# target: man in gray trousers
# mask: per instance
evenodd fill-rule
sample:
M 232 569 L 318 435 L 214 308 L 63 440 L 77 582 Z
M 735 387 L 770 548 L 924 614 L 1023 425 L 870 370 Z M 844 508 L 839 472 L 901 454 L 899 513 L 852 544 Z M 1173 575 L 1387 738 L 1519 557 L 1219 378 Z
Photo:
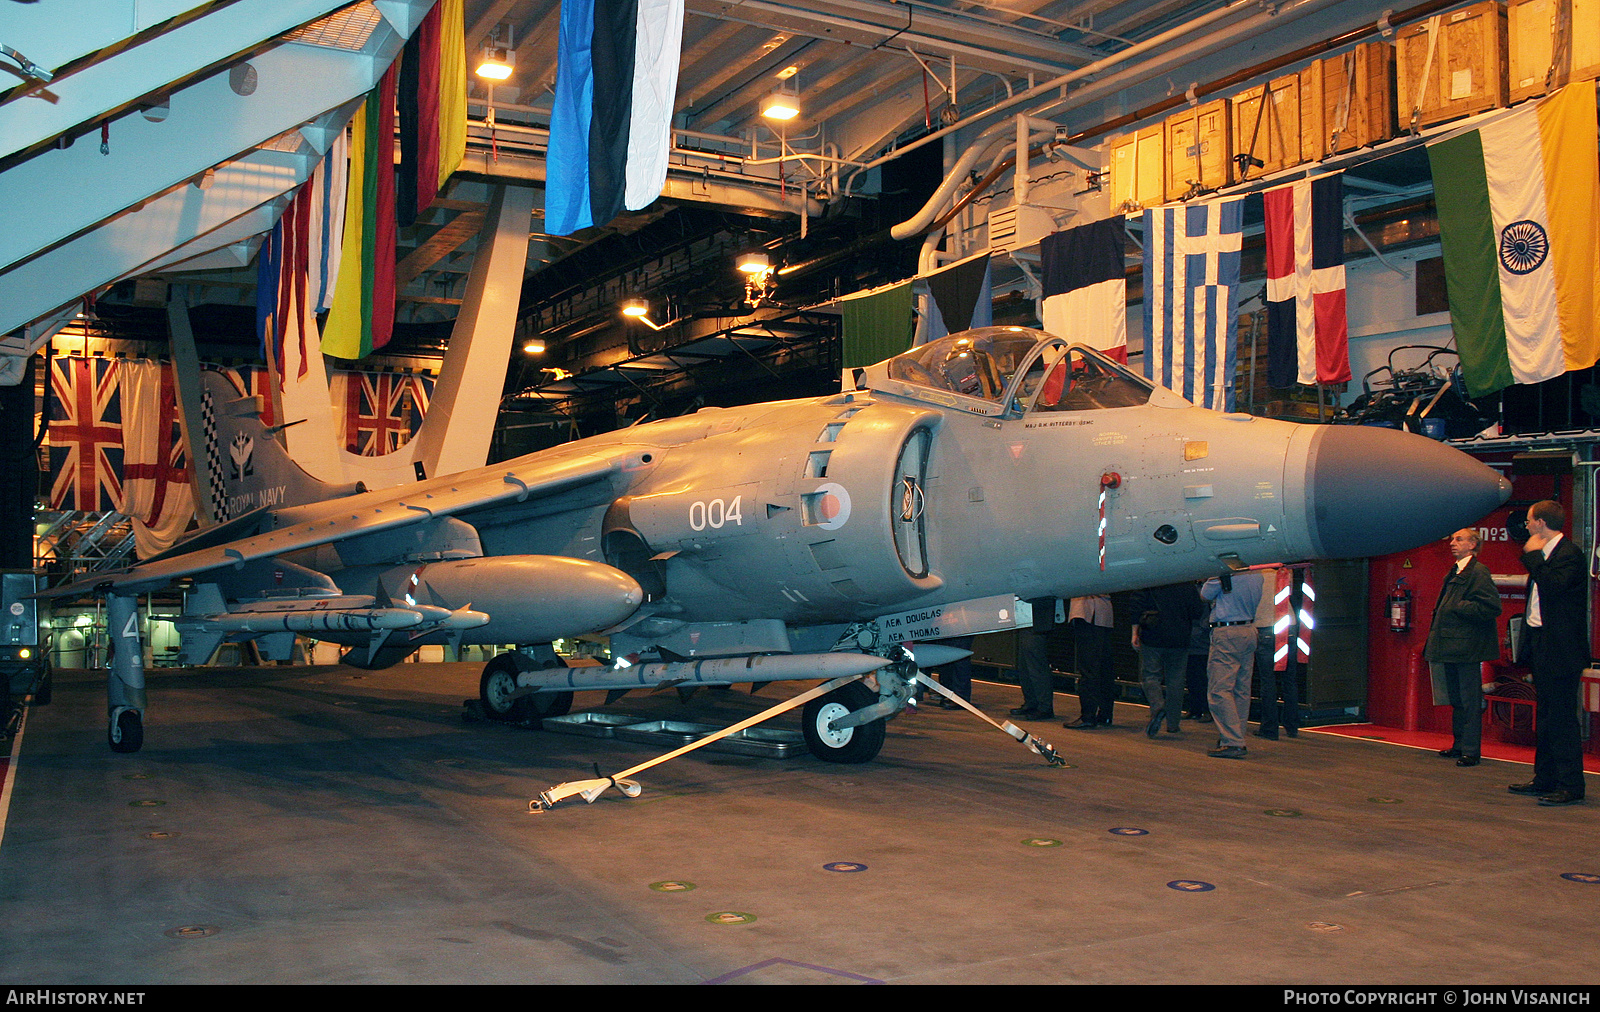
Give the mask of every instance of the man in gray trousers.
M 1496 622 L 1501 612 L 1501 600 L 1488 568 L 1475 558 L 1481 541 L 1477 530 L 1461 528 L 1449 537 L 1449 548 L 1455 562 L 1442 584 L 1423 653 L 1430 666 L 1434 706 L 1449 704 L 1452 708 L 1453 746 L 1438 752 L 1438 756 L 1456 759 L 1456 766 L 1469 767 L 1479 765 L 1483 704 L 1481 663 L 1501 656 Z
M 1263 577 L 1254 571 L 1208 579 L 1201 589 L 1201 599 L 1211 602 L 1210 625 L 1210 646 L 1207 671 L 1209 704 L 1220 737 L 1217 746 L 1206 754 L 1211 757 L 1243 759 L 1249 754 L 1244 742 L 1244 728 L 1249 715 L 1254 654 L 1257 641 L 1255 616 L 1263 589 Z

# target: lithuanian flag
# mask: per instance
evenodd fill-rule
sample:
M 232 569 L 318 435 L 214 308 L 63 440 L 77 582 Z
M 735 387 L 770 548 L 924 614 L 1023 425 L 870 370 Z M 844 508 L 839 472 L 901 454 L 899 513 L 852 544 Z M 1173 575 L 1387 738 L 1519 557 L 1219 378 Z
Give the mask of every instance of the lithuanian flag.
M 1527 103 L 1479 128 L 1429 145 L 1452 325 L 1471 396 L 1490 394 L 1514 383 L 1538 383 L 1600 361 L 1600 285 L 1595 284 L 1600 248 L 1600 153 L 1597 149 L 1596 96 L 1593 81 L 1569 85 L 1543 101 Z
M 396 225 L 393 150 L 395 95 L 399 64 L 397 60 L 383 76 L 351 121 L 350 174 L 347 186 L 343 244 L 334 302 L 323 332 L 321 349 L 326 355 L 357 360 L 386 345 L 392 334 L 395 307 Z

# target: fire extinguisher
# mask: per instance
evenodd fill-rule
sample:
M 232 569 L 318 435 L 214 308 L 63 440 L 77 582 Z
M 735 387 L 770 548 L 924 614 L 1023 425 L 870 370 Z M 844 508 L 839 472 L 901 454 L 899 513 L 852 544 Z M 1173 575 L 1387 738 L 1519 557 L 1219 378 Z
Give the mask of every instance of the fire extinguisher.
M 1411 622 L 1412 594 L 1405 586 L 1406 578 L 1401 576 L 1396 582 L 1394 588 L 1387 598 L 1389 618 L 1389 627 L 1392 632 L 1402 633 L 1410 630 Z

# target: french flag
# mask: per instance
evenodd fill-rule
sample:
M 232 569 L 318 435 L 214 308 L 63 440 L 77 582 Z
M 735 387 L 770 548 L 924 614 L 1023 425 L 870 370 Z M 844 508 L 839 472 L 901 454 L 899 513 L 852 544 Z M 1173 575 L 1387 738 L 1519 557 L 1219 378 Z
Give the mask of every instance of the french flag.
M 684 0 L 562 0 L 558 44 L 558 65 L 547 161 L 545 231 L 565 236 L 586 227 L 606 224 L 624 209 L 640 210 L 661 195 L 666 175 L 682 35 Z
M 1268 382 L 1274 387 L 1348 382 L 1352 377 L 1349 358 L 1343 237 L 1342 173 L 1335 173 L 1264 191 L 1269 357 Z

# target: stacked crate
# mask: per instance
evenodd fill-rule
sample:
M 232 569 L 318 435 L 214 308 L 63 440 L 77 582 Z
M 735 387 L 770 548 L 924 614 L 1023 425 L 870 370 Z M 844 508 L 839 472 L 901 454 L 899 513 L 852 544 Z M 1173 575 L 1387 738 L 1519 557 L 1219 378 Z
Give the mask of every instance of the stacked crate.
M 1108 140 L 1110 204 L 1113 213 L 1122 213 L 1160 205 L 1165 200 L 1165 144 L 1163 124 L 1156 124 L 1132 133 L 1115 136 Z
M 1167 161 L 1166 200 L 1172 202 L 1228 185 L 1234 181 L 1231 137 L 1230 100 L 1225 98 L 1185 109 L 1168 117 L 1165 122 Z
M 1302 152 L 1307 160 L 1318 160 L 1388 140 L 1396 135 L 1394 48 L 1383 41 L 1360 44 L 1350 51 L 1321 60 L 1302 70 Z
M 1396 38 L 1396 71 L 1400 128 L 1414 131 L 1427 126 L 1505 106 L 1509 101 L 1507 35 L 1507 17 L 1504 5 L 1495 0 L 1486 0 L 1452 12 L 1438 15 L 1398 30 Z
M 1163 123 L 1108 140 L 1112 210 L 1129 211 L 1185 199 L 1310 161 L 1317 161 L 1389 140 L 1400 134 L 1549 93 L 1570 82 L 1600 78 L 1600 0 L 1509 0 L 1485 0 L 1399 28 L 1392 43 L 1373 40 L 1227 98 L 1191 106 L 1169 116 Z
M 1509 74 L 1510 100 L 1515 102 L 1549 93 L 1571 82 L 1600 78 L 1600 0 L 1512 0 L 1508 7 Z
M 1290 167 L 1304 160 L 1302 153 L 1302 105 L 1300 76 L 1291 74 L 1239 93 L 1232 99 L 1233 121 L 1233 145 L 1238 178 L 1241 182 Z

